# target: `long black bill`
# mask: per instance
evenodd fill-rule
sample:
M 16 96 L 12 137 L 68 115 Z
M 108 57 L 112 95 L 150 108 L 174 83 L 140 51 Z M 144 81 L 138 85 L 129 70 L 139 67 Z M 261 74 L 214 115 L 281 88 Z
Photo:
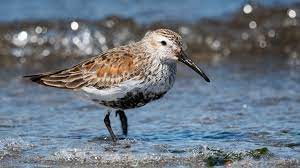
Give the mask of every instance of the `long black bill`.
M 191 68 L 205 79 L 206 82 L 210 82 L 210 80 L 205 74 L 193 61 L 187 57 L 187 55 L 183 52 L 182 52 L 178 59 L 178 60 Z

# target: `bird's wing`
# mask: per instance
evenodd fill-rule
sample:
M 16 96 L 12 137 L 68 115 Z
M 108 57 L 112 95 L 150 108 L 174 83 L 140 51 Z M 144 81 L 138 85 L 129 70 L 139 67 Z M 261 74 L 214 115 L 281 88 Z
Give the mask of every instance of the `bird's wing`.
M 28 76 L 24 76 L 37 83 L 44 85 L 58 88 L 71 89 L 79 89 L 83 87 L 89 87 L 89 86 L 101 89 L 107 88 L 132 78 L 136 75 L 137 71 L 137 67 L 135 63 L 135 58 L 133 54 L 130 54 L 130 52 L 123 49 L 114 49 L 103 54 L 99 56 L 95 57 L 83 62 L 76 65 L 71 68 L 59 71 Z

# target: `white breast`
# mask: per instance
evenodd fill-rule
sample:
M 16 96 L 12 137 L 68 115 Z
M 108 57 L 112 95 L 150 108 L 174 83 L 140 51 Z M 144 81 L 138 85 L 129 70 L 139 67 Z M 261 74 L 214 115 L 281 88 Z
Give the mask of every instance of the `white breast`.
M 156 93 L 158 94 L 167 92 L 173 85 L 175 80 L 176 72 L 176 63 L 172 64 L 155 64 L 149 69 L 150 71 L 145 79 L 146 80 L 137 80 L 133 79 L 123 82 L 118 85 L 108 88 L 100 90 L 92 86 L 82 88 L 83 93 L 91 100 L 96 99 L 100 101 L 114 101 L 121 98 L 125 97 L 129 92 L 133 93 L 140 93 L 149 94 Z
M 137 89 L 142 81 L 138 80 L 129 80 L 121 83 L 119 85 L 113 86 L 109 88 L 103 89 L 100 90 L 92 86 L 86 87 L 84 87 L 81 89 L 86 96 L 88 96 L 89 99 L 97 99 L 100 101 L 111 101 L 115 100 L 119 98 L 123 98 L 127 93 Z

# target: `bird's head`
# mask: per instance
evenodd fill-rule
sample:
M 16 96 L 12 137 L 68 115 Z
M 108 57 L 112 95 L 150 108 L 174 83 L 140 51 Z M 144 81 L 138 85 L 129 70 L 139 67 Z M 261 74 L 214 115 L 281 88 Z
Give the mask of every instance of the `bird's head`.
M 143 40 L 146 43 L 147 49 L 150 53 L 151 52 L 154 57 L 156 57 L 162 61 L 168 62 L 171 61 L 179 61 L 183 63 L 188 66 L 200 75 L 206 80 L 204 81 L 210 82 L 209 78 L 208 78 L 202 70 L 190 59 L 188 57 L 184 51 L 184 47 L 181 36 L 175 32 L 168 29 L 158 29 L 156 30 L 147 32 Z

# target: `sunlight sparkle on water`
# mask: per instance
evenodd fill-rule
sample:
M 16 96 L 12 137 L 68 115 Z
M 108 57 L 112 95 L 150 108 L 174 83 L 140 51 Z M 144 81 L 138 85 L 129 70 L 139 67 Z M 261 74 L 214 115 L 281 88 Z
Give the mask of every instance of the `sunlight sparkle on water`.
M 43 30 L 42 27 L 38 26 L 35 28 L 35 32 L 38 34 L 42 33 Z
M 243 12 L 246 14 L 250 14 L 251 13 L 253 9 L 251 5 L 250 4 L 246 4 L 243 8 Z
M 71 22 L 71 29 L 74 31 L 78 30 L 79 26 L 79 25 L 76 21 L 72 21 L 74 22 Z
M 287 14 L 289 14 L 287 15 L 291 18 L 295 18 L 297 15 L 295 10 L 291 9 L 289 9 Z
M 249 24 L 249 28 L 254 29 L 257 27 L 257 23 L 255 21 L 251 21 Z
M 28 36 L 28 33 L 25 31 L 21 31 L 18 35 L 18 39 L 21 41 L 23 41 L 27 40 Z

